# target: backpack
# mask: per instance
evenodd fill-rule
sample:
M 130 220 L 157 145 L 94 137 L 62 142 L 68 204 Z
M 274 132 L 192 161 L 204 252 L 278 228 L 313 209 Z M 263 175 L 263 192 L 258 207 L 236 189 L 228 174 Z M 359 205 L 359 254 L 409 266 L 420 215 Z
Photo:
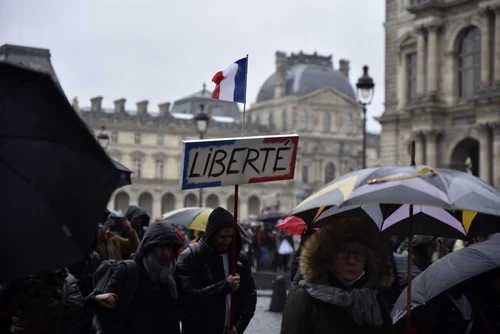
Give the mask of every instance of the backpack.
M 117 309 L 118 312 L 127 310 L 135 295 L 136 290 L 139 278 L 138 276 L 137 263 L 133 260 L 124 260 L 120 261 L 114 260 L 105 260 L 98 267 L 93 276 L 93 281 L 94 291 L 101 293 L 106 293 L 110 292 L 108 286 L 111 279 L 118 268 L 122 265 L 126 265 L 126 286 L 125 295 L 120 294 L 120 303 Z

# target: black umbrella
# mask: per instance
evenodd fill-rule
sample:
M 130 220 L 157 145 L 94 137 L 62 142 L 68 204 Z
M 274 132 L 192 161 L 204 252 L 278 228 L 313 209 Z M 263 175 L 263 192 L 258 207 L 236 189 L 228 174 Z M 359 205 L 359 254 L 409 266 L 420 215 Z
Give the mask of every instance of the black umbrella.
M 265 222 L 270 221 L 274 221 L 275 223 L 279 220 L 282 219 L 287 216 L 287 214 L 283 212 L 279 211 L 267 211 L 269 212 L 262 213 L 262 214 L 258 216 L 258 220 L 261 221 Z
M 2 231 L 0 239 L 0 283 L 80 261 L 90 248 L 95 232 L 96 223 L 100 220 L 111 194 L 116 188 L 120 175 L 94 137 L 70 105 L 66 98 L 48 75 L 0 62 L 0 152 L 0 187 Z
M 500 234 L 495 234 L 489 240 L 461 249 L 449 254 L 435 262 L 413 280 L 411 284 L 411 304 L 413 309 L 430 301 L 437 296 L 455 286 L 472 278 L 500 267 Z M 406 287 L 396 302 L 392 311 L 393 321 L 395 323 L 402 319 L 406 315 L 407 297 Z
M 116 189 L 132 184 L 131 179 L 131 175 L 132 171 L 114 159 L 110 158 L 112 162 L 115 167 L 120 173 L 120 179 L 116 188 Z

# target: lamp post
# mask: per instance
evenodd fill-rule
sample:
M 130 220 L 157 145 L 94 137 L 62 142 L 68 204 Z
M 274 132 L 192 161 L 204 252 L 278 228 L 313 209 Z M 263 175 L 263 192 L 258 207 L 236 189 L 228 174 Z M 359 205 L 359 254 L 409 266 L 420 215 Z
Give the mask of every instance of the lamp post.
M 202 104 L 201 103 L 199 112 L 193 117 L 193 119 L 195 123 L 196 128 L 199 134 L 199 139 L 202 140 L 204 139 L 204 136 L 208 128 L 210 117 L 207 113 L 204 112 L 204 105 Z M 203 207 L 203 188 L 199 188 L 199 207 Z
M 366 153 L 367 131 L 367 107 L 371 102 L 373 98 L 374 94 L 374 89 L 375 85 L 373 80 L 368 73 L 369 67 L 365 65 L 363 68 L 363 74 L 358 80 L 356 85 L 357 89 L 357 94 L 358 102 L 362 105 L 363 109 L 363 136 L 362 159 L 362 169 L 366 168 Z
M 101 127 L 101 132 L 97 135 L 97 139 L 102 148 L 106 150 L 106 149 L 109 144 L 110 139 L 108 134 L 106 132 L 106 127 L 104 126 Z

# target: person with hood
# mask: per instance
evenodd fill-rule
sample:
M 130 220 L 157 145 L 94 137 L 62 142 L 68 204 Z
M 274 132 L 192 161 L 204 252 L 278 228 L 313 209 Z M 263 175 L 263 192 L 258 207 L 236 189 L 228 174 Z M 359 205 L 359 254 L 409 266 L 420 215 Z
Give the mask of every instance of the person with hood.
M 104 308 L 98 312 L 94 322 L 98 333 L 107 334 L 139 334 L 143 333 L 154 334 L 180 334 L 178 300 L 178 291 L 174 273 L 176 262 L 177 250 L 182 244 L 174 228 L 171 224 L 161 221 L 157 221 L 148 228 L 136 252 L 133 256 L 133 260 L 136 264 L 136 277 L 128 277 L 129 273 L 125 264 L 119 266 L 114 272 L 104 293 L 100 291 L 94 291 L 90 297 Z M 136 282 L 135 286 L 131 287 L 131 282 Z
M 0 293 L 0 333 L 25 334 L 48 334 L 57 333 L 72 334 L 81 334 L 84 319 L 83 300 L 79 289 L 77 280 L 64 267 L 51 271 L 47 271 L 36 275 L 32 275 L 28 278 L 13 282 L 4 287 Z
M 246 254 L 241 251 L 242 243 L 240 233 L 235 234 L 237 239 L 233 241 L 233 214 L 218 206 L 209 216 L 205 233 L 197 243 L 191 245 L 180 255 L 177 265 L 177 273 L 181 298 L 184 306 L 185 316 L 182 323 L 183 334 L 196 334 L 200 333 L 221 334 L 240 334 L 244 332 L 255 312 L 257 298 L 255 284 L 251 272 L 251 267 Z M 230 329 L 231 292 L 237 292 L 235 326 Z M 236 242 L 238 255 L 237 262 L 236 275 L 231 275 L 232 242 Z
M 136 232 L 139 240 L 142 240 L 146 229 L 149 225 L 151 219 L 144 209 L 134 205 L 130 205 L 127 209 L 125 214 L 125 218 L 130 222 L 132 227 Z
M 380 256 L 376 251 L 379 247 L 378 232 L 372 223 L 368 223 L 355 218 L 335 218 L 330 224 L 320 229 L 307 240 L 302 250 L 300 261 L 300 270 L 304 278 L 295 291 L 288 296 L 282 316 L 281 334 L 324 334 L 328 333 L 345 334 L 369 333 L 378 334 L 393 333 L 391 317 L 379 289 L 391 285 L 392 274 L 379 269 Z

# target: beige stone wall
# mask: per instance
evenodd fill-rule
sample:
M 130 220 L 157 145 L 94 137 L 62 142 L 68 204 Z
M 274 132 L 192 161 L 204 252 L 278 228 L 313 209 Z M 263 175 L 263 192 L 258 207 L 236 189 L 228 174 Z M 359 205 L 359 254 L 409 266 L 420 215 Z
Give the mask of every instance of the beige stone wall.
M 384 113 L 379 119 L 382 125 L 381 144 L 381 163 L 385 165 L 394 164 L 405 164 L 409 163 L 408 148 L 412 140 L 417 142 L 416 163 L 463 169 L 462 157 L 478 152 L 476 173 L 487 182 L 500 186 L 500 147 L 497 129 L 500 122 L 500 1 L 496 0 L 457 2 L 453 1 L 438 1 L 447 8 L 438 9 L 437 1 L 431 0 L 420 6 L 410 6 L 410 1 L 386 0 L 386 44 L 385 77 L 386 105 Z M 469 27 L 477 27 L 481 33 L 480 77 L 481 87 L 470 96 L 462 98 L 459 93 L 459 42 Z M 408 71 L 407 54 L 416 51 L 417 57 L 416 100 L 408 101 Z

